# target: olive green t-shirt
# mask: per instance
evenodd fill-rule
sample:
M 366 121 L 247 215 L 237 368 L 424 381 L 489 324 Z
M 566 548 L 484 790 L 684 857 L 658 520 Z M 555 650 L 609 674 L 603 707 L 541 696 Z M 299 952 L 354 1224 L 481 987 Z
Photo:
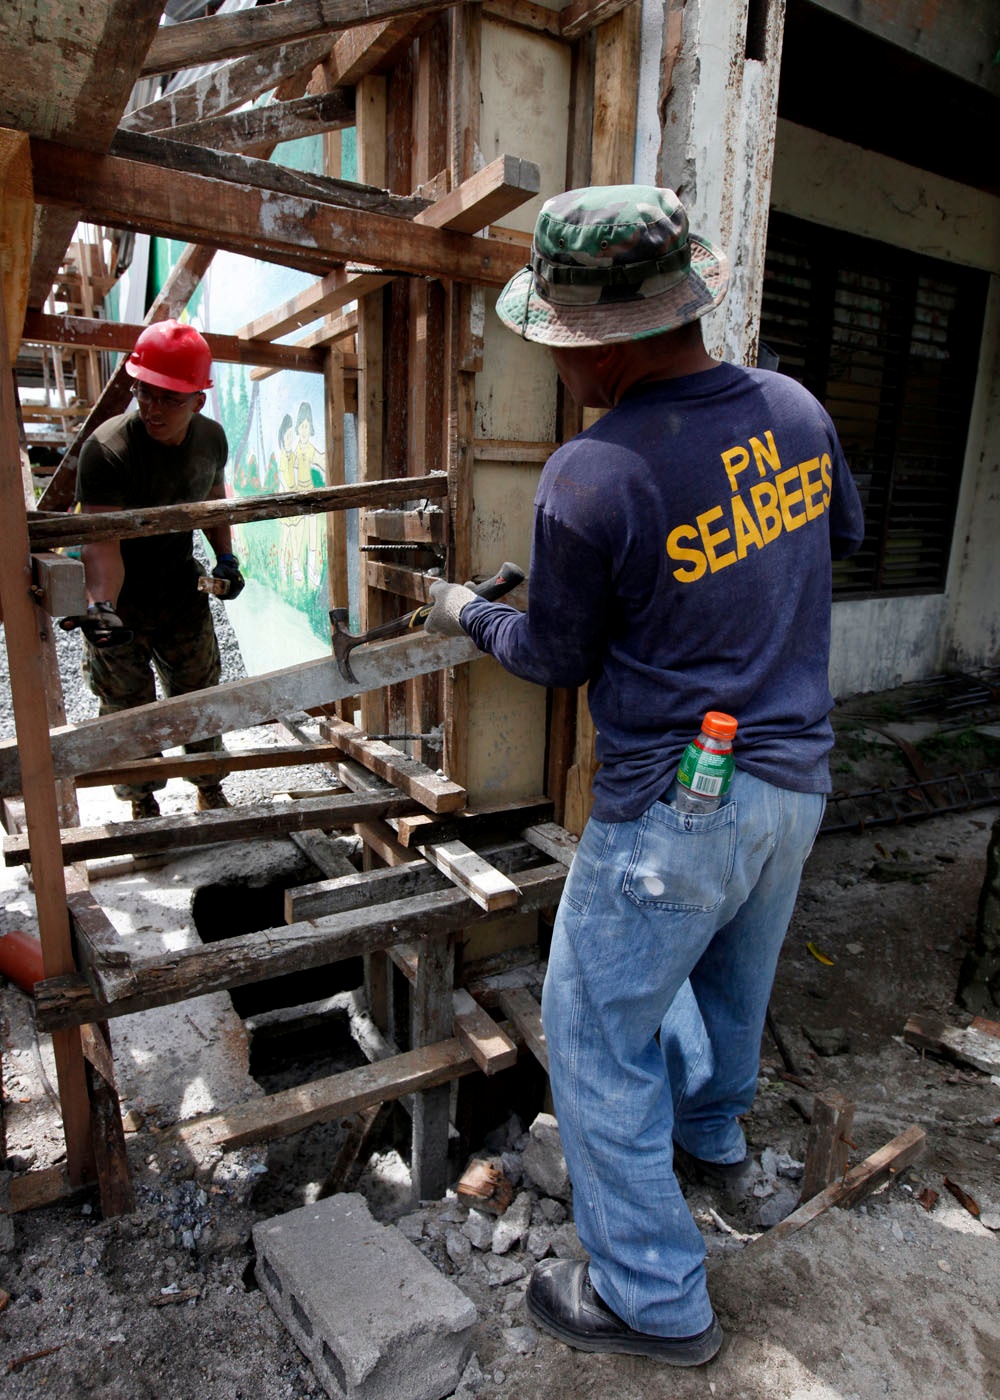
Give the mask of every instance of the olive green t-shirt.
M 137 412 L 116 416 L 98 427 L 83 445 L 79 461 L 76 498 L 82 505 L 130 509 L 205 501 L 215 485 L 223 483 L 228 450 L 225 432 L 219 423 L 198 413 L 192 419 L 184 442 L 174 447 L 158 443 L 148 435 Z M 193 536 L 191 530 L 177 533 L 121 541 L 126 590 L 140 573 L 146 586 L 167 589 L 171 576 L 186 575 L 191 569 Z

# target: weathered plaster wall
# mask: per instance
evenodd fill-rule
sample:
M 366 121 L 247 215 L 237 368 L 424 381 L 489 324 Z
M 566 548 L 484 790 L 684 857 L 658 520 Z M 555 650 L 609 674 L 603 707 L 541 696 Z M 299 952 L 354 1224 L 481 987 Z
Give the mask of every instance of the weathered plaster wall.
M 778 123 L 771 199 L 775 209 L 934 257 L 982 268 L 994 274 L 976 398 L 969 434 L 948 584 L 944 595 L 840 603 L 835 606 L 830 682 L 835 695 L 882 688 L 935 673 L 950 660 L 973 667 L 996 662 L 1000 636 L 1000 571 L 996 541 L 1000 532 L 1000 317 L 997 276 L 1000 272 L 1000 199 L 785 122 Z

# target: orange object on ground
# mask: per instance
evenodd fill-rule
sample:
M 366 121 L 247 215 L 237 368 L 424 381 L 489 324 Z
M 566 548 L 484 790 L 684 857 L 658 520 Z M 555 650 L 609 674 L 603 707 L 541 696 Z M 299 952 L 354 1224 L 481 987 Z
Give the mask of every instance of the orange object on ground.
M 33 992 L 35 984 L 45 977 L 40 943 L 37 937 L 21 930 L 11 930 L 0 936 L 0 974 L 29 994 Z

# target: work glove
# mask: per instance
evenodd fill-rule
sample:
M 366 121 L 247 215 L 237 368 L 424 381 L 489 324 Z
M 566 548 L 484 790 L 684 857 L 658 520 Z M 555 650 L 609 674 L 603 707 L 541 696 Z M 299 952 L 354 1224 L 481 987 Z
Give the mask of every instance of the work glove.
M 133 631 L 122 623 L 110 601 L 100 601 L 90 605 L 85 614 L 73 615 L 60 619 L 59 626 L 64 630 L 70 631 L 78 627 L 83 631 L 84 635 L 93 646 L 103 649 L 129 644 L 133 639 Z
M 465 634 L 460 621 L 460 615 L 465 605 L 479 596 L 470 587 L 440 580 L 431 585 L 429 590 L 432 603 L 432 607 L 424 623 L 424 632 L 447 636 L 460 636 Z
M 240 571 L 238 558 L 230 553 L 224 553 L 217 556 L 216 565 L 212 573 L 212 577 L 227 581 L 229 585 L 228 592 L 223 595 L 226 601 L 230 601 L 239 595 L 245 587 L 245 580 Z

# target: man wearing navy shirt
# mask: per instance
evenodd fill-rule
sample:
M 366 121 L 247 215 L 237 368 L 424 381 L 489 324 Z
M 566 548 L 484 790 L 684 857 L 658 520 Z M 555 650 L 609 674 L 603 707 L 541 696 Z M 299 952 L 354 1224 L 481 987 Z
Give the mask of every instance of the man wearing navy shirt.
M 536 494 L 528 611 L 482 600 L 458 584 L 436 583 L 428 631 L 464 632 L 517 676 L 550 686 L 587 685 L 597 737 L 594 805 L 561 899 L 542 1000 L 553 1096 L 573 1185 L 575 1220 L 590 1261 L 546 1260 L 536 1268 L 526 1298 L 531 1317 L 560 1339 L 583 1350 L 640 1353 L 672 1365 L 699 1365 L 717 1353 L 723 1337 L 706 1289 L 703 1242 L 678 1185 L 674 1167 L 733 1190 L 745 1183 L 751 1166 L 739 1118 L 753 1103 L 764 1020 L 777 960 L 829 788 L 831 558 L 851 554 L 864 536 L 861 505 L 832 422 L 810 393 L 788 376 L 717 362 L 705 351 L 699 318 L 722 301 L 729 281 L 726 254 L 689 232 L 685 211 L 672 190 L 619 185 L 567 192 L 546 202 L 536 224 L 529 265 L 506 285 L 496 310 L 509 329 L 549 347 L 561 378 L 576 401 L 608 412 L 548 459 Z M 709 709 L 736 716 L 735 778 L 717 811 L 681 813 L 669 803 L 679 759 Z

